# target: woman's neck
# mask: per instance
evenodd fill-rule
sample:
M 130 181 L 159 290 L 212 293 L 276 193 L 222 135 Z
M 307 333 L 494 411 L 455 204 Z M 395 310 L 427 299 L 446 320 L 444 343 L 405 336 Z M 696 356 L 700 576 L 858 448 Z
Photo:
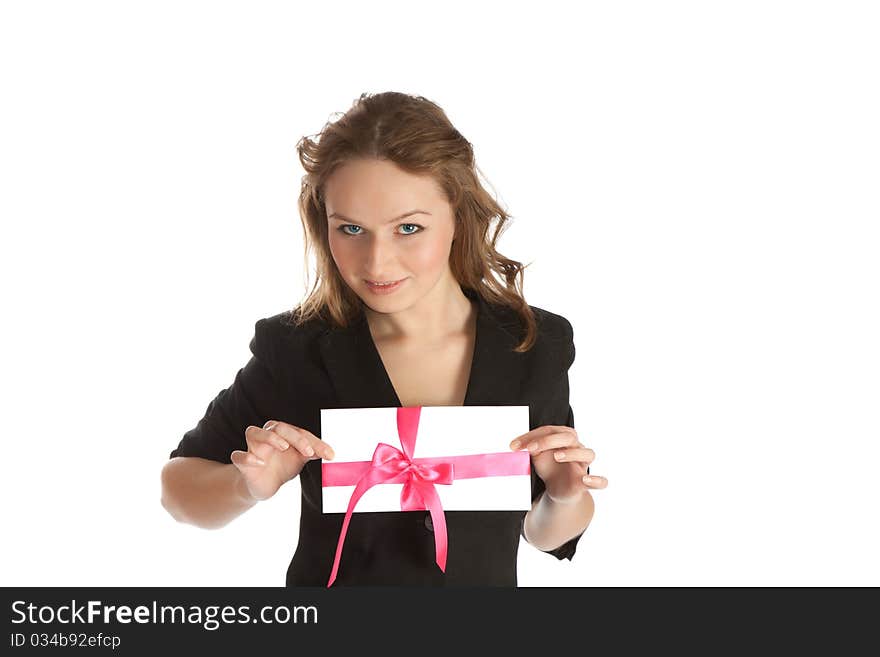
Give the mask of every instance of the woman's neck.
M 465 334 L 471 329 L 477 312 L 476 305 L 463 293 L 459 284 L 457 282 L 447 287 L 435 288 L 408 308 L 392 313 L 379 313 L 368 307 L 364 309 L 371 333 L 375 341 L 430 344 L 441 343 L 450 336 Z

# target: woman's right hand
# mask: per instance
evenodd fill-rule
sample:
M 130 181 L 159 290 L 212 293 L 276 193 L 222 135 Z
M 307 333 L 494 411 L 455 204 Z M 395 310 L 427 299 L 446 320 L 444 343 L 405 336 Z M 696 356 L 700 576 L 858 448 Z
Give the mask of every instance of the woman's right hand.
M 297 476 L 308 461 L 319 458 L 332 460 L 334 453 L 330 446 L 307 430 L 288 423 L 270 420 L 261 428 L 251 425 L 244 432 L 249 451 L 234 450 L 231 454 L 231 460 L 243 475 L 249 493 L 257 500 L 264 500 L 273 496 L 283 484 Z

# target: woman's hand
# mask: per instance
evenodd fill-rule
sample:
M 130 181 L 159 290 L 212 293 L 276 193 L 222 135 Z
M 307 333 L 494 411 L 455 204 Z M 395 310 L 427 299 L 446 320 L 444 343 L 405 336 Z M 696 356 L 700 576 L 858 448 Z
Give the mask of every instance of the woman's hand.
M 273 496 L 283 484 L 297 476 L 308 461 L 317 458 L 332 460 L 334 453 L 330 446 L 307 430 L 284 422 L 270 420 L 261 428 L 252 425 L 247 427 L 245 436 L 249 451 L 234 450 L 231 454 L 232 461 L 243 475 L 249 492 L 255 500 L 264 500 Z
M 595 458 L 595 452 L 580 443 L 575 429 L 567 426 L 544 425 L 520 436 L 510 443 L 512 450 L 526 449 L 530 450 L 532 466 L 535 472 L 545 483 L 546 493 L 553 502 L 569 503 L 579 500 L 587 489 L 601 489 L 607 487 L 607 478 L 586 474 L 587 468 Z

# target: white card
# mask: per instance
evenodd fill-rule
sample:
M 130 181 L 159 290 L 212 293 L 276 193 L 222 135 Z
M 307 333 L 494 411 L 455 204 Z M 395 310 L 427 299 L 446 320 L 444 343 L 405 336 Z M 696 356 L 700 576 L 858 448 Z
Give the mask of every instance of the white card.
M 529 431 L 529 406 L 426 406 L 421 408 L 413 458 L 464 456 L 488 453 L 515 453 L 509 445 L 512 440 Z M 397 428 L 397 407 L 375 408 L 321 409 L 321 437 L 335 452 L 335 459 L 322 461 L 322 465 L 346 462 L 370 462 L 378 443 L 385 443 L 403 451 Z M 529 510 L 531 506 L 531 476 L 527 474 L 507 474 L 454 480 L 452 484 L 434 484 L 444 511 L 461 510 Z M 401 511 L 401 494 L 404 483 L 379 483 L 368 489 L 357 503 L 354 512 L 376 512 Z M 345 513 L 356 485 L 340 485 L 322 487 L 323 513 Z

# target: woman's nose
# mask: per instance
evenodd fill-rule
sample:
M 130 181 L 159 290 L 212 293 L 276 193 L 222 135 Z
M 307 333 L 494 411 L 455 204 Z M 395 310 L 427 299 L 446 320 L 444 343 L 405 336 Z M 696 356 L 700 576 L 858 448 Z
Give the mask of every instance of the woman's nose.
M 371 275 L 375 275 L 380 277 L 389 274 L 394 274 L 389 269 L 395 257 L 393 244 L 389 241 L 381 239 L 372 238 L 369 242 L 366 248 L 366 256 L 365 268 Z M 384 280 L 380 278 L 376 280 Z

